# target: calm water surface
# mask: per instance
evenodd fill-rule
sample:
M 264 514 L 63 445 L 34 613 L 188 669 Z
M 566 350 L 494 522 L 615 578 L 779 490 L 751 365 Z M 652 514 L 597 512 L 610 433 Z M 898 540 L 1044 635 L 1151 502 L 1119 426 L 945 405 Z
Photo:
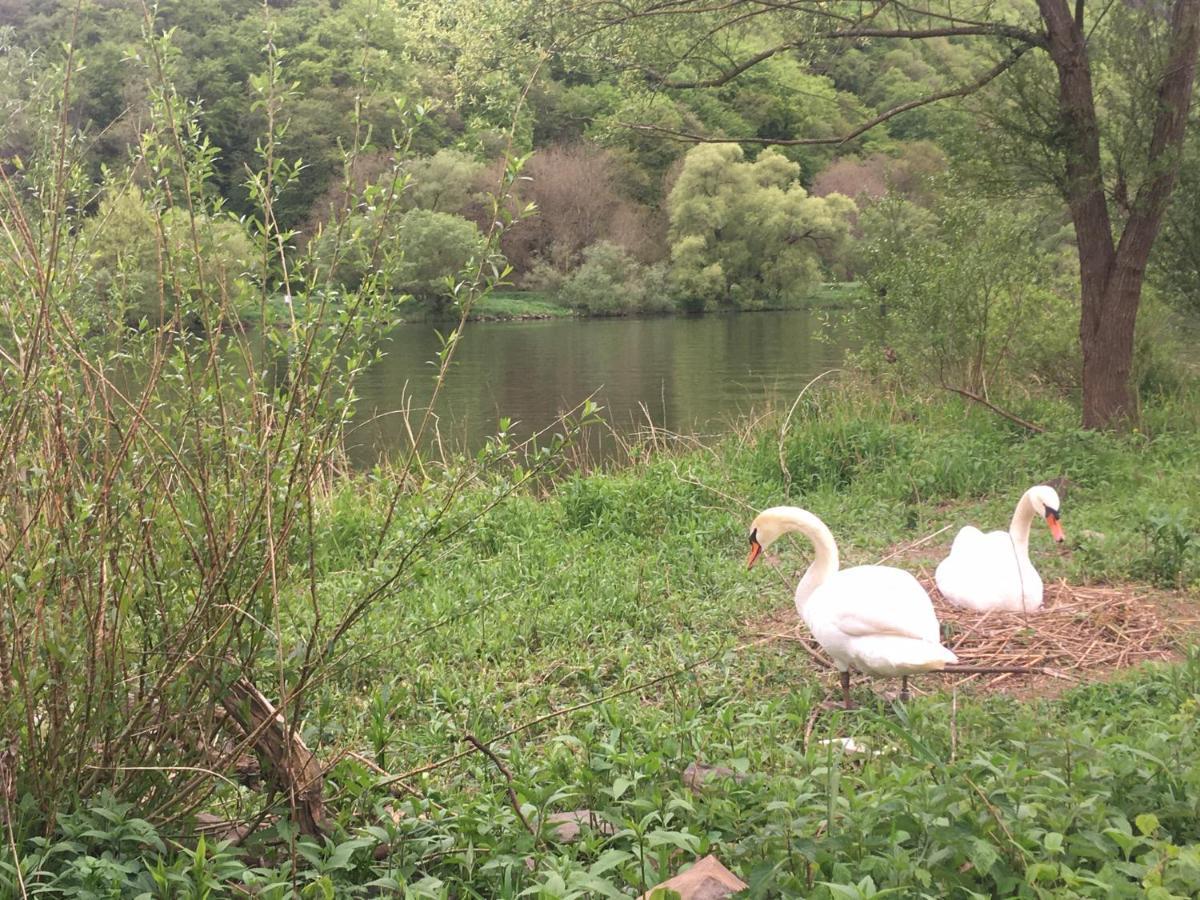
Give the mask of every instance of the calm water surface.
M 495 429 L 501 416 L 512 418 L 518 437 L 551 426 L 559 415 L 593 395 L 604 410 L 603 416 L 618 433 L 629 434 L 647 427 L 647 414 L 656 426 L 680 433 L 715 434 L 746 413 L 768 401 L 790 401 L 813 376 L 839 364 L 845 344 L 837 326 L 826 323 L 820 312 L 788 311 L 711 316 L 638 319 L 570 319 L 469 324 L 455 355 L 455 363 L 437 406 L 437 426 L 444 443 L 455 449 L 476 450 Z M 431 396 L 438 340 L 432 324 L 407 324 L 394 328 L 381 343 L 385 358 L 360 376 L 358 418 L 348 441 L 353 462 L 361 466 L 409 448 L 410 440 L 399 410 L 409 405 L 414 426 Z M 601 454 L 612 452 L 615 442 L 596 434 L 590 439 Z

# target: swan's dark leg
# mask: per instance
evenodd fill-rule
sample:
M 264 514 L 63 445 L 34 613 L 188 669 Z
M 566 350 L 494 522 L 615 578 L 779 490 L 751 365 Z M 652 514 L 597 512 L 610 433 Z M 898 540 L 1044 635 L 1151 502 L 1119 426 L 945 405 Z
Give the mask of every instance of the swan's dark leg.
M 911 698 L 908 686 L 908 679 L 907 675 L 902 675 L 901 688 L 899 699 L 903 702 L 908 702 Z
M 851 709 L 853 705 L 850 695 L 850 675 L 848 670 L 840 672 L 840 678 L 843 697 L 843 704 L 845 709 Z

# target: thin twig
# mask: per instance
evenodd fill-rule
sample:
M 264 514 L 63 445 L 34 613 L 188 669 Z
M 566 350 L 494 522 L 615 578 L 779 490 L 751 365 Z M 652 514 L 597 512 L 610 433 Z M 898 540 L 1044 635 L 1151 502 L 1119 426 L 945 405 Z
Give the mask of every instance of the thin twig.
M 929 541 L 953 527 L 953 523 L 945 526 L 909 544 L 900 547 L 878 560 L 875 565 L 880 565 L 910 550 L 923 545 Z
M 956 758 L 958 740 L 957 719 L 957 711 L 958 705 L 957 700 L 958 694 L 957 687 L 952 688 L 952 697 L 950 719 L 950 762 L 953 763 Z
M 786 640 L 799 644 L 804 651 L 819 665 L 824 668 L 830 669 L 834 668 L 833 664 L 822 656 L 809 644 L 808 640 L 793 633 L 784 632 L 772 634 L 758 633 L 763 637 L 769 640 Z
M 407 794 L 422 801 L 427 802 L 439 809 L 445 809 L 435 802 L 425 797 L 413 787 L 401 781 L 396 780 L 392 774 L 364 755 L 354 751 L 350 750 L 346 752 L 346 756 L 358 762 L 377 774 L 389 780 L 386 783 L 389 788 L 396 787 L 390 792 L 395 796 L 399 797 L 403 794 Z
M 513 778 L 511 773 L 501 760 L 497 757 L 493 751 L 471 734 L 464 735 L 464 740 L 471 744 L 474 748 L 488 757 L 496 766 L 504 776 L 507 782 L 506 789 L 510 802 L 516 814 L 528 832 L 536 837 L 536 832 L 527 819 L 521 809 L 519 801 L 513 785 Z

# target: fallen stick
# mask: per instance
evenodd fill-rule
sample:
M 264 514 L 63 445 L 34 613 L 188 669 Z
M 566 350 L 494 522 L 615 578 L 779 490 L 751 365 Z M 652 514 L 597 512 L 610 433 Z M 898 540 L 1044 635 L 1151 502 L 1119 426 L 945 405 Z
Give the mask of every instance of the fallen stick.
M 264 763 L 263 770 L 270 772 L 280 791 L 288 797 L 301 831 L 307 835 L 319 838 L 324 836 L 325 813 L 323 795 L 323 774 L 314 754 L 263 693 L 244 675 L 228 685 L 221 699 L 227 718 L 245 736 L 253 750 Z
M 1046 674 L 1046 667 L 1038 666 L 978 666 L 959 664 L 950 664 L 939 670 L 948 673 L 993 674 Z
M 346 752 L 347 757 L 355 760 L 373 772 L 385 778 L 384 784 L 392 795 L 398 798 L 408 795 L 427 802 L 440 809 L 445 809 L 438 804 L 424 797 L 419 791 L 407 784 L 394 778 L 392 774 L 364 755 L 351 750 Z
M 908 551 L 921 546 L 951 528 L 954 523 L 945 526 L 911 543 L 902 546 L 878 560 L 875 565 L 880 565 Z

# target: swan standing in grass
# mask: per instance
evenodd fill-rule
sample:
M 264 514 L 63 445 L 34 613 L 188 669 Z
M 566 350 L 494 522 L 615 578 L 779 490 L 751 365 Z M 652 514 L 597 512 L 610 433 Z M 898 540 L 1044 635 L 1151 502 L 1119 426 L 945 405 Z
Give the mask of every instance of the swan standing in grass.
M 798 531 L 811 540 L 816 554 L 796 590 L 795 601 L 798 613 L 818 643 L 830 654 L 840 674 L 844 706 L 850 709 L 849 672 L 851 667 L 867 674 L 902 678 L 901 700 L 909 699 L 907 679 L 910 674 L 941 669 L 958 658 L 940 643 L 940 629 L 929 596 L 912 575 L 897 568 L 869 565 L 839 571 L 839 554 L 831 532 L 818 517 L 803 509 L 783 506 L 764 510 L 752 522 L 748 567 L 752 567 L 759 555 L 785 532 Z
M 1043 604 L 1043 582 L 1030 560 L 1028 550 L 1031 525 L 1034 515 L 1044 517 L 1055 540 L 1061 543 L 1065 538 L 1060 523 L 1060 502 L 1056 491 L 1048 485 L 1037 485 L 1025 492 L 1018 503 L 1007 532 L 995 531 L 985 534 L 973 526 L 962 527 L 955 538 L 949 555 L 936 569 L 935 580 L 940 592 L 951 604 L 976 611 L 1003 610 L 1032 613 Z

